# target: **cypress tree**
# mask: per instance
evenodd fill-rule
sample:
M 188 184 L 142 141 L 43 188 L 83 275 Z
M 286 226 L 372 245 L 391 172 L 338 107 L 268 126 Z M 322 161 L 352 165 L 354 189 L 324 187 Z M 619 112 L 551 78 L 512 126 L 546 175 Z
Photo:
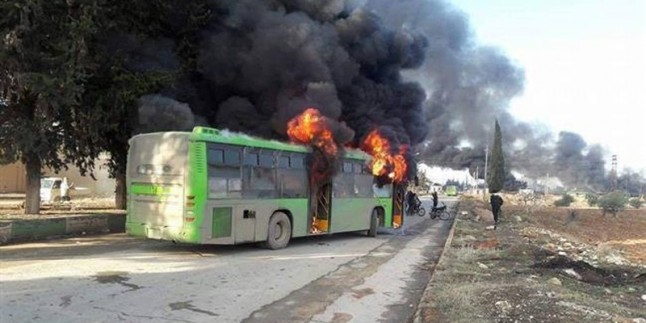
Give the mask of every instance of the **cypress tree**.
M 505 174 L 504 159 L 502 147 L 502 137 L 500 127 L 497 119 L 495 122 L 495 126 L 494 143 L 492 151 L 491 160 L 488 171 L 489 175 L 487 179 L 489 191 L 493 193 L 499 192 L 503 187 L 505 179 Z

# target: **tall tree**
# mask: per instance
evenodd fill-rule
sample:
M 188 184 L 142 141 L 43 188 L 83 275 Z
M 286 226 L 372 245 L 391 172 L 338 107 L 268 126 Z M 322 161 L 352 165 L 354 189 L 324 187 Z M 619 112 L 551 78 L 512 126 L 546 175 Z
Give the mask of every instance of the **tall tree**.
M 73 161 L 82 173 L 93 168 L 93 161 L 98 153 L 96 147 L 79 136 L 82 132 L 77 126 L 86 122 L 85 115 L 78 104 L 83 92 L 88 66 L 86 38 L 95 32 L 93 21 L 97 7 L 92 1 L 83 2 L 56 0 L 15 0 L 0 2 L 0 12 L 4 13 L 0 19 L 0 163 L 23 162 L 26 168 L 27 195 L 24 213 L 38 213 L 40 208 L 40 178 L 43 167 L 49 167 L 57 171 Z
M 493 193 L 499 192 L 503 187 L 505 180 L 505 165 L 502 146 L 502 136 L 499 124 L 496 119 L 495 124 L 494 142 L 492 152 L 491 160 L 488 171 L 489 174 L 487 179 L 489 191 Z
M 194 1 L 174 0 L 114 0 L 102 4 L 100 17 L 97 24 L 101 31 L 90 43 L 90 50 L 97 66 L 92 75 L 87 81 L 85 94 L 82 99 L 83 106 L 92 112 L 95 128 L 87 129 L 100 138 L 98 146 L 110 154 L 109 169 L 112 177 L 116 179 L 115 203 L 117 208 L 126 208 L 126 169 L 128 146 L 128 141 L 136 132 L 138 100 L 142 95 L 160 92 L 184 75 L 184 71 L 194 69 L 198 48 L 198 32 L 209 20 L 209 11 L 205 0 Z M 145 55 L 159 55 L 165 57 L 150 64 L 151 58 Z

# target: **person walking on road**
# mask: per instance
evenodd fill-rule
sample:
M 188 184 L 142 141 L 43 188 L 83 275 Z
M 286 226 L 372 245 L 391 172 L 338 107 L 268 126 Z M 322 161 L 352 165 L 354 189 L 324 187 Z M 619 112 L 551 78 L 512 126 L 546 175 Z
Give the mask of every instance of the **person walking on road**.
M 502 197 L 501 197 L 497 194 L 496 193 L 498 192 L 493 192 L 490 198 L 490 202 L 494 219 L 494 230 L 496 229 L 498 221 L 500 211 L 501 207 L 504 203 Z

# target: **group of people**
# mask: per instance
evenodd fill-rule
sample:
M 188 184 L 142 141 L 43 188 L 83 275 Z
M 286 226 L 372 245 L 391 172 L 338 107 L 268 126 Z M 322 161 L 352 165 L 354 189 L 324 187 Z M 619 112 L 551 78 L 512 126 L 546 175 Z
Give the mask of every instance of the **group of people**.
M 410 190 L 409 190 L 406 195 L 406 202 L 408 206 L 408 210 L 409 214 L 414 213 L 421 205 L 421 201 L 416 193 Z M 438 201 L 439 201 L 437 192 L 433 191 L 431 195 L 432 196 L 433 206 L 433 210 L 437 209 Z
M 492 210 L 494 221 L 494 231 L 497 227 L 498 221 L 501 208 L 504 202 L 501 196 L 497 194 L 499 192 L 492 192 L 490 199 L 491 210 Z M 421 206 L 421 201 L 416 193 L 410 190 L 406 193 L 406 202 L 408 205 L 408 213 L 410 214 L 415 213 L 417 209 Z M 435 191 L 431 193 L 433 204 L 433 210 L 437 209 L 438 201 L 438 195 Z

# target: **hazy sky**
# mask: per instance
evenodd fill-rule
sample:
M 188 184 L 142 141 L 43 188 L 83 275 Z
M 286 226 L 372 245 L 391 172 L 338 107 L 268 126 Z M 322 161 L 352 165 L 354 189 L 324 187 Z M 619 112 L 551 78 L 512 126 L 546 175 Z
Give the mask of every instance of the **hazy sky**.
M 579 133 L 589 143 L 599 143 L 611 153 L 618 155 L 619 170 L 625 167 L 646 171 L 646 0 L 450 0 L 468 16 L 473 30 L 479 43 L 498 47 L 526 71 L 525 93 L 512 101 L 510 112 L 521 120 L 544 123 L 555 132 L 563 130 Z

